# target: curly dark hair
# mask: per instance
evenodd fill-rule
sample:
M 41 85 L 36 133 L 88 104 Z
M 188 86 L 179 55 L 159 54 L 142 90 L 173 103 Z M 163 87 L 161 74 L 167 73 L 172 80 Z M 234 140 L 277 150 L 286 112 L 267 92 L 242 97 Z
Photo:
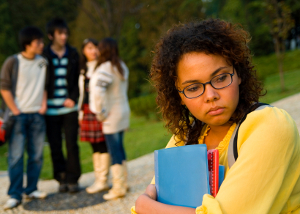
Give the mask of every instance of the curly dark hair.
M 247 110 L 254 102 L 258 102 L 259 96 L 261 96 L 263 88 L 261 83 L 256 76 L 256 71 L 251 62 L 251 51 L 247 45 L 250 40 L 249 33 L 244 30 L 240 25 L 234 25 L 228 22 L 218 19 L 208 19 L 200 22 L 194 22 L 176 25 L 167 32 L 156 45 L 150 75 L 158 94 L 156 100 L 169 131 L 173 133 L 179 141 L 187 141 L 186 144 L 197 144 L 204 124 L 193 116 L 185 106 L 181 105 L 181 99 L 176 87 L 177 75 L 177 66 L 184 54 L 192 52 L 202 52 L 206 54 L 220 55 L 226 59 L 227 63 L 234 66 L 238 76 L 242 79 L 239 88 L 239 103 L 233 115 L 230 120 L 236 122 L 240 120 Z

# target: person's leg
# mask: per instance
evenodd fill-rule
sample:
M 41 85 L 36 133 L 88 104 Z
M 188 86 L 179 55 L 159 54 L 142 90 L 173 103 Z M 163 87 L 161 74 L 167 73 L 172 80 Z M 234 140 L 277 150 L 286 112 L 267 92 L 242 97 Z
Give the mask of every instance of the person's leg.
M 22 114 L 21 115 L 15 116 L 14 117 L 14 124 L 12 130 L 12 131 L 8 145 L 9 146 L 8 151 L 8 169 L 10 184 L 8 191 L 8 195 L 10 195 L 10 197 L 19 200 L 20 202 L 22 198 L 23 188 L 23 159 L 25 143 L 26 135 L 26 115 Z
M 113 184 L 112 190 L 111 188 L 108 193 L 103 195 L 104 200 L 111 200 L 116 198 L 125 196 L 127 189 L 127 187 L 125 175 L 125 169 L 123 163 L 123 162 L 126 158 L 124 149 L 123 144 L 123 131 L 118 133 L 105 135 L 107 146 L 112 158 L 112 166 L 111 166 L 113 181 L 112 180 Z
M 53 166 L 53 171 L 54 177 L 59 183 L 65 182 L 66 164 L 62 149 L 62 116 L 45 116 L 46 126 L 46 132 L 51 151 L 52 162 Z
M 29 120 L 27 126 L 27 134 L 28 138 L 27 149 L 28 156 L 27 167 L 27 186 L 24 191 L 26 195 L 28 195 L 34 191 L 37 190 L 37 184 L 42 167 L 43 159 L 43 151 L 45 136 L 45 123 L 44 116 L 37 113 L 33 114 L 29 114 Z M 42 198 L 47 195 L 43 194 L 42 193 L 40 198 Z
M 91 143 L 91 146 L 93 150 L 93 153 L 99 152 L 100 153 L 108 153 L 108 151 L 107 146 L 105 142 L 100 142 L 98 143 Z
M 77 140 L 78 134 L 78 112 L 73 112 L 64 115 L 63 124 L 65 134 L 67 151 L 67 160 L 66 165 L 67 179 L 67 183 L 70 184 L 77 184 L 79 178 L 81 174 L 80 162 L 79 157 L 79 148 Z
M 102 191 L 107 190 L 109 187 L 107 183 L 107 178 L 109 170 L 110 162 L 110 156 L 107 151 L 106 143 L 105 142 L 101 142 L 99 143 L 91 143 L 91 145 L 93 149 L 93 163 L 95 176 L 95 180 L 93 184 L 90 186 L 86 188 L 86 191 L 91 194 Z
M 124 131 L 122 131 L 117 133 L 111 134 L 105 134 L 105 138 L 107 147 L 112 159 L 112 165 L 118 164 L 122 164 L 123 160 L 126 160 L 125 149 L 124 151 L 123 142 L 123 135 Z

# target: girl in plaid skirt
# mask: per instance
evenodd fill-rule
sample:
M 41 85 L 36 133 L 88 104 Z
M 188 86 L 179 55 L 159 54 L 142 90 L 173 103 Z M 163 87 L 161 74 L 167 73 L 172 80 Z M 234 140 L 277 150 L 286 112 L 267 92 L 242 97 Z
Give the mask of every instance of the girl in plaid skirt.
M 98 42 L 95 40 L 90 38 L 84 40 L 82 47 L 81 69 L 80 73 L 79 82 L 80 95 L 79 100 L 80 113 L 79 111 L 80 136 L 80 140 L 83 141 L 90 142 L 93 150 L 93 163 L 95 175 L 95 182 L 90 186 L 86 188 L 87 192 L 92 194 L 98 192 L 103 191 L 108 189 L 107 178 L 108 173 L 110 164 L 110 156 L 107 149 L 104 137 L 102 130 L 102 123 L 96 119 L 96 115 L 92 113 L 89 107 L 90 100 L 89 97 L 89 81 L 93 76 L 99 53 L 97 46 Z

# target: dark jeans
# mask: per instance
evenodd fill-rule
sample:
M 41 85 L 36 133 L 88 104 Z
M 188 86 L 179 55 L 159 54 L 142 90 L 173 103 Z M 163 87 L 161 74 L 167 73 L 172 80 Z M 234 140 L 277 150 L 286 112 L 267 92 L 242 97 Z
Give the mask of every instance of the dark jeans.
M 54 177 L 58 182 L 63 183 L 76 184 L 81 174 L 80 162 L 79 157 L 79 149 L 77 141 L 78 133 L 78 112 L 72 112 L 67 114 L 55 116 L 46 115 L 46 131 L 49 143 L 51 150 L 51 154 L 53 167 L 53 171 Z M 62 147 L 62 129 L 64 130 L 67 152 L 67 157 L 65 158 L 63 154 Z
M 107 147 L 112 159 L 112 165 L 117 164 L 122 164 L 123 160 L 126 160 L 125 149 L 124 151 L 123 143 L 123 139 L 124 131 L 122 131 L 117 133 L 111 134 L 106 134 L 104 135 L 105 137 Z
M 10 183 L 8 194 L 13 198 L 20 200 L 22 199 L 22 192 L 29 194 L 37 189 L 37 184 L 39 176 L 41 171 L 43 160 L 43 150 L 45 135 L 45 123 L 44 116 L 37 113 L 23 114 L 23 113 L 17 116 L 13 116 L 14 124 L 12 128 L 12 131 L 9 142 L 8 157 L 8 167 Z M 27 185 L 23 190 L 23 166 L 24 153 L 25 147 L 28 155 L 27 166 Z

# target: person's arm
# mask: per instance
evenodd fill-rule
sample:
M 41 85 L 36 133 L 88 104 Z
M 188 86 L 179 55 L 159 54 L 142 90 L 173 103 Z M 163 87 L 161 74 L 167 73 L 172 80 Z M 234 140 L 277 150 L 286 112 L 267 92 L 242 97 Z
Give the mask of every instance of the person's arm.
M 89 103 L 91 111 L 95 114 L 96 114 L 97 118 L 99 121 L 103 121 L 107 118 L 110 111 L 111 106 L 107 105 L 108 101 L 108 97 L 107 91 L 108 87 L 112 84 L 114 80 L 114 76 L 111 69 L 112 67 L 110 62 L 104 62 L 106 63 L 102 63 L 99 67 L 97 67 L 95 71 L 95 75 L 92 76 L 90 80 L 89 88 L 90 92 L 89 95 L 90 103 Z
M 178 209 L 178 213 L 195 213 L 195 209 L 183 207 L 175 206 L 168 205 L 160 203 L 156 201 L 155 176 L 153 178 L 150 185 L 148 185 L 148 186 L 145 193 L 139 196 L 134 207 L 131 208 L 131 213 L 134 214 L 139 213 L 137 214 L 144 213 L 168 213 L 168 212 L 176 213 L 177 211 Z M 184 146 L 184 142 L 179 140 L 173 135 L 170 139 L 168 143 L 165 148 L 169 148 L 179 146 Z M 177 210 L 174 212 L 173 208 L 174 209 Z M 155 209 L 156 211 L 152 210 Z
M 1 93 L 2 97 L 4 100 L 6 104 L 11 111 L 15 116 L 20 114 L 21 113 L 17 106 L 16 105 L 14 101 L 13 95 L 12 95 L 11 91 L 7 90 L 5 90 L 1 89 Z
M 16 60 L 14 56 L 11 56 L 6 59 L 1 69 L 0 82 L 0 88 L 2 97 L 4 100 L 6 104 L 13 114 L 16 115 L 20 114 L 20 111 L 16 105 L 14 101 L 14 98 L 12 94 L 12 77 L 13 67 L 16 62 Z
M 260 213 L 279 213 L 286 204 L 300 176 L 300 169 L 299 165 L 300 161 L 300 142 L 298 130 L 293 120 L 285 111 L 275 108 L 266 107 L 264 110 L 256 111 L 250 114 L 240 127 L 238 139 L 238 151 L 239 155 L 237 161 L 227 173 L 218 193 L 215 198 L 207 194 L 203 196 L 202 205 L 196 208 L 196 214 L 204 214 L 241 213 L 245 214 Z M 148 198 L 144 196 L 140 196 L 136 204 L 135 211 L 132 207 L 132 213 L 143 213 L 143 208 L 146 211 L 152 207 L 161 212 L 165 207 L 158 205 Z
M 156 201 L 156 192 L 155 185 L 151 184 L 147 187 L 147 188 L 145 193 L 138 197 L 136 201 L 135 209 L 136 213 L 141 214 L 183 214 L 181 213 L 188 214 L 195 214 L 195 209 L 186 207 L 167 205 Z
M 250 113 L 247 118 L 240 127 L 238 138 L 238 157 L 236 162 L 228 172 L 224 181 L 221 186 L 216 198 L 208 195 L 204 195 L 202 205 L 195 210 L 197 214 L 214 213 L 241 213 L 245 214 L 256 213 L 280 213 L 286 204 L 300 176 L 300 169 L 299 165 L 300 161 L 300 144 L 299 135 L 296 125 L 292 119 L 285 111 L 275 108 L 267 107 L 264 109 Z
M 46 113 L 47 109 L 47 93 L 45 90 L 43 93 L 43 98 L 41 107 L 39 111 L 39 114 L 43 114 L 42 115 Z

